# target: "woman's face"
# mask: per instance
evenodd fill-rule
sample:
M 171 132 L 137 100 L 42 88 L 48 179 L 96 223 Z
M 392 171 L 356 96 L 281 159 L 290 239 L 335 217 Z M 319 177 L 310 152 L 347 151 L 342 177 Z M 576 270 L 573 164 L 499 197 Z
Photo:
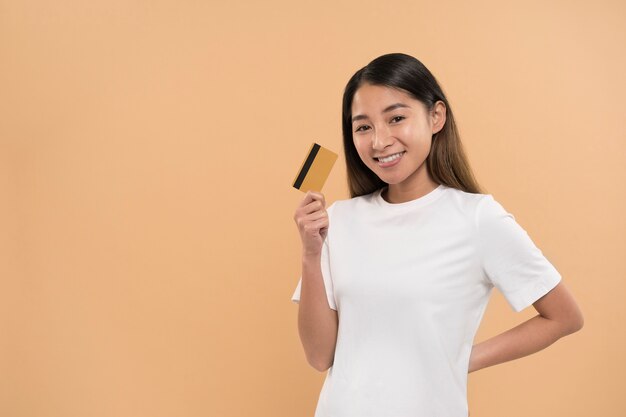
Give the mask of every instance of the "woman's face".
M 352 104 L 352 129 L 354 145 L 362 161 L 384 182 L 390 184 L 398 184 L 399 189 L 406 191 L 422 187 L 426 184 L 434 184 L 427 171 L 425 162 L 430 152 L 433 134 L 441 130 L 445 122 L 445 103 L 438 101 L 433 111 L 429 113 L 425 105 L 401 90 L 379 85 L 364 84 L 355 91 Z M 377 160 L 378 157 L 387 157 L 401 152 L 400 158 L 386 162 Z

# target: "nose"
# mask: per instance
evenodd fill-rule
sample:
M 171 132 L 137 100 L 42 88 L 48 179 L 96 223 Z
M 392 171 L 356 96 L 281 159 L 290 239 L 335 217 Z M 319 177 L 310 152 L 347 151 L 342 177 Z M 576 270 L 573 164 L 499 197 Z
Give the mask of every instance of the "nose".
M 372 136 L 372 149 L 377 151 L 381 151 L 392 143 L 393 139 L 391 138 L 390 131 L 389 127 L 384 124 L 383 123 L 383 127 L 377 126 Z

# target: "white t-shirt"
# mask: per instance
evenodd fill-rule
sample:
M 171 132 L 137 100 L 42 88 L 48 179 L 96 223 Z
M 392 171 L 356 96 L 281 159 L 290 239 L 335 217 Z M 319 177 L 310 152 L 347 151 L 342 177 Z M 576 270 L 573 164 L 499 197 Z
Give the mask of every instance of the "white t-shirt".
M 490 194 L 474 194 L 442 185 L 427 194 L 406 203 L 390 204 L 381 197 L 382 189 L 367 195 L 335 202 L 328 207 L 329 227 L 322 249 L 321 266 L 329 307 L 338 311 L 339 325 L 333 366 L 329 368 L 318 401 L 315 417 L 468 417 L 467 382 L 469 360 L 474 338 L 494 286 L 501 292 L 512 309 L 518 312 L 529 306 L 557 285 L 561 279 L 560 274 L 535 245 L 527 233 Z M 301 276 L 291 301 L 300 302 Z

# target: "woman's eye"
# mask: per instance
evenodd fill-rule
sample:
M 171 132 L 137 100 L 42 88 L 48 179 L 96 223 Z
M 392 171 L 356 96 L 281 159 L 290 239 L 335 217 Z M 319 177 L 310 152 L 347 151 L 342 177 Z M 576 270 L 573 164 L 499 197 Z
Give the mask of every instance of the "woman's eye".
M 403 116 L 396 116 L 391 119 L 392 122 L 397 120 L 398 122 L 406 118 Z M 369 128 L 369 126 L 365 125 L 363 125 L 359 127 L 354 131 L 357 132 L 365 130 L 367 130 L 362 128 Z

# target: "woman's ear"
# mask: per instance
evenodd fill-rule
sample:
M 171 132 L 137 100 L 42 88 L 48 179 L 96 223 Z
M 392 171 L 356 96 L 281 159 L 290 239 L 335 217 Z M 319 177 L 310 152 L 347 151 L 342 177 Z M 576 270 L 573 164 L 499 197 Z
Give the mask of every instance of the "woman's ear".
M 432 133 L 434 134 L 440 131 L 443 127 L 445 123 L 446 119 L 446 107 L 443 101 L 440 100 L 436 102 L 431 111 L 432 129 Z

